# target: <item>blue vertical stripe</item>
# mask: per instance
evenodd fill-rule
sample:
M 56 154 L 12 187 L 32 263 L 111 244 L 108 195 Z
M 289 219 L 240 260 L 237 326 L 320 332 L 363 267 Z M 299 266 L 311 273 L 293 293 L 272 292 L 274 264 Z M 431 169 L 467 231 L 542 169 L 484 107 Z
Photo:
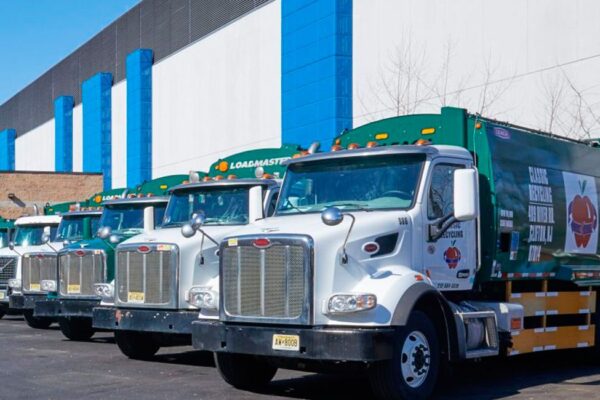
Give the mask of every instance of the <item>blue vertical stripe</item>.
M 153 52 L 149 49 L 139 49 L 127 55 L 126 64 L 127 94 L 127 186 L 132 187 L 147 180 L 151 180 L 152 156 L 152 74 Z
M 104 180 L 104 190 L 112 189 L 111 134 L 111 98 L 112 74 L 108 73 L 98 73 L 82 83 L 83 125 L 83 172 L 102 172 Z
M 352 0 L 296 0 L 294 1 L 282 1 L 282 143 L 296 143 L 306 146 L 313 140 L 319 140 L 325 148 L 329 148 L 334 137 L 342 131 L 352 127 Z
M 1 131 L 0 132 L 0 170 L 5 171 L 15 171 L 15 149 L 16 131 L 13 129 L 6 129 Z
M 61 96 L 56 99 L 54 103 L 55 129 L 55 171 L 60 172 L 72 172 L 73 168 L 73 112 L 74 100 L 72 96 Z

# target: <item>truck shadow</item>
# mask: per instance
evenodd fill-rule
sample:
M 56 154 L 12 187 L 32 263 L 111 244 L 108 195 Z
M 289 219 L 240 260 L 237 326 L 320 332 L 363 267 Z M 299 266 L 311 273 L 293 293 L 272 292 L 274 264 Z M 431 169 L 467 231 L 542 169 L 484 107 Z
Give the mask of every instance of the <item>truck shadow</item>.
M 544 397 L 552 389 L 548 387 L 535 389 L 539 386 L 557 384 L 565 388 L 564 399 L 574 394 L 571 390 L 576 390 L 581 394 L 596 391 L 600 383 L 600 362 L 593 364 L 593 354 L 589 351 L 571 351 L 526 355 L 515 358 L 499 360 L 487 360 L 456 366 L 446 384 L 441 388 L 435 399 L 440 400 L 468 399 L 487 400 L 500 399 L 520 394 L 527 389 L 533 390 L 536 396 Z M 365 372 L 349 374 L 309 374 L 294 378 L 275 379 L 261 394 L 274 395 L 291 398 L 302 398 L 316 400 L 330 400 L 354 398 L 369 398 L 373 396 Z

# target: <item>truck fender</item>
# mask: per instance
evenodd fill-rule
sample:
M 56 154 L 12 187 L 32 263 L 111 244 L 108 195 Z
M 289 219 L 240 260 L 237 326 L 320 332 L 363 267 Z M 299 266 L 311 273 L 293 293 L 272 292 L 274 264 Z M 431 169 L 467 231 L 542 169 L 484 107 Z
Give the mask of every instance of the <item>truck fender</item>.
M 406 291 L 401 297 L 394 311 L 391 322 L 391 326 L 402 326 L 406 325 L 411 314 L 420 301 L 435 301 L 435 307 L 443 316 L 441 321 L 433 321 L 444 336 L 444 340 L 448 359 L 453 360 L 460 358 L 459 354 L 457 325 L 454 317 L 454 313 L 449 303 L 441 293 L 432 286 L 424 282 L 417 282 L 406 290 Z

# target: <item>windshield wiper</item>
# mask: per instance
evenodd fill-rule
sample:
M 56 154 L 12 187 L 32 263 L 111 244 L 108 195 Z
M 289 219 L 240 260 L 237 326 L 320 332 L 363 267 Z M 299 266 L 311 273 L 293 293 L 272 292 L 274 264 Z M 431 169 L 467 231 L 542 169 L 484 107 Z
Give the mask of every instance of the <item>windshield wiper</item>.
M 299 213 L 304 214 L 307 212 L 302 210 L 301 209 L 294 205 L 287 199 L 286 201 L 286 205 L 285 207 L 289 206 L 294 209 L 298 211 Z M 279 209 L 278 211 L 280 211 Z
M 374 210 L 366 208 L 365 209 L 365 205 L 362 205 L 358 203 L 338 203 L 332 202 L 334 203 L 326 204 L 325 207 L 351 207 L 361 211 L 365 211 L 370 212 Z

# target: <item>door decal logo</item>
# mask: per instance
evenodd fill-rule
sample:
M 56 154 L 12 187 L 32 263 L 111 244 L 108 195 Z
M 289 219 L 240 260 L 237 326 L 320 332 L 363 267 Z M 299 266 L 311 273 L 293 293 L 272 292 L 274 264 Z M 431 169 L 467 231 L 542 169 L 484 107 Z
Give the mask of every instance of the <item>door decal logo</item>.
M 456 241 L 452 241 L 452 242 L 451 246 L 446 249 L 443 254 L 445 261 L 450 269 L 453 269 L 457 267 L 461 259 L 461 254 L 460 250 L 456 247 L 455 246 Z
M 565 193 L 568 204 L 567 207 L 567 234 L 565 240 L 565 252 L 591 253 L 596 253 L 598 234 L 597 195 L 595 181 L 593 177 L 563 172 L 565 187 Z

